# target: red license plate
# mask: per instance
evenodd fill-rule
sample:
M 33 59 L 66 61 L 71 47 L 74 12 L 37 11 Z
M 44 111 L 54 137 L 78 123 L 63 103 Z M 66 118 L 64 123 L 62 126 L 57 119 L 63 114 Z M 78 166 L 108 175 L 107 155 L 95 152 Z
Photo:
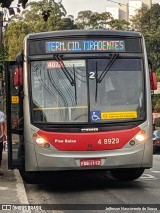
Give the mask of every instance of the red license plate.
M 80 159 L 80 167 L 94 166 L 100 166 L 101 164 L 101 159 Z

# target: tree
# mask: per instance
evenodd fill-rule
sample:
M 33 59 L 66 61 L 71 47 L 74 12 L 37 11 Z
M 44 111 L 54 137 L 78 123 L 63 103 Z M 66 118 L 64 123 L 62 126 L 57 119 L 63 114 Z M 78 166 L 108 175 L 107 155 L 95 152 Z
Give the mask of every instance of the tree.
M 34 2 L 27 4 L 31 6 L 31 10 L 30 11 L 26 10 L 22 13 L 23 19 L 23 21 L 30 24 L 32 30 L 32 34 L 34 32 L 39 32 L 50 31 L 66 29 L 75 29 L 76 27 L 73 20 L 70 19 L 72 18 L 67 18 L 65 17 L 66 13 L 66 11 L 63 5 L 58 3 L 46 2 L 46 0 L 42 0 L 44 1 L 36 2 Z M 44 16 L 43 15 L 46 10 L 48 14 L 47 20 L 44 20 Z
M 90 24 L 91 18 L 93 14 L 93 12 L 89 10 L 85 10 L 87 11 L 80 11 L 78 14 L 78 16 L 76 20 L 76 23 L 79 29 L 85 29 L 90 28 Z
M 91 27 L 91 28 L 96 29 L 105 29 L 109 27 L 111 20 L 113 20 L 113 18 L 110 13 L 106 12 L 102 13 L 99 13 L 95 12 L 91 17 L 90 23 Z
M 4 63 L 7 56 L 7 53 L 4 47 L 2 46 L 0 49 L 0 80 L 3 80 L 4 82 Z
M 136 16 L 132 18 L 132 27 L 136 30 L 142 32 L 145 38 L 147 50 L 148 57 L 151 58 L 153 65 L 153 69 L 160 69 L 160 5 L 158 4 L 154 4 L 150 9 L 144 8 L 138 11 Z
M 74 20 L 68 17 L 67 18 L 65 17 L 66 13 L 65 9 L 62 4 L 54 3 L 55 4 L 51 4 L 51 2 L 44 0 L 39 2 L 34 2 L 28 3 L 28 6 L 31 6 L 30 10 L 25 9 L 20 16 L 14 16 L 14 19 L 11 20 L 5 30 L 3 37 L 3 42 L 6 49 L 8 53 L 8 60 L 15 60 L 16 55 L 23 49 L 23 40 L 26 35 L 30 33 L 59 30 L 66 30 L 75 29 L 78 27 L 74 24 Z M 47 22 L 44 21 L 43 18 L 42 14 L 44 10 L 50 10 L 50 13 Z
M 22 21 L 18 21 L 18 22 L 13 21 L 12 24 L 8 25 L 7 29 L 4 34 L 3 38 L 3 42 L 6 50 L 8 54 L 8 60 L 15 60 L 16 55 L 21 51 L 22 51 L 23 47 L 23 42 L 24 38 L 31 30 L 29 25 Z
M 80 11 L 78 14 L 78 16 L 76 20 L 77 27 L 80 29 L 105 29 L 109 26 L 108 25 L 113 18 L 112 18 L 111 14 L 107 12 L 101 13 L 93 12 L 89 10 L 85 10 L 87 11 Z
M 130 24 L 130 23 L 123 19 L 115 19 L 111 21 L 110 24 L 111 28 L 117 30 L 129 30 Z

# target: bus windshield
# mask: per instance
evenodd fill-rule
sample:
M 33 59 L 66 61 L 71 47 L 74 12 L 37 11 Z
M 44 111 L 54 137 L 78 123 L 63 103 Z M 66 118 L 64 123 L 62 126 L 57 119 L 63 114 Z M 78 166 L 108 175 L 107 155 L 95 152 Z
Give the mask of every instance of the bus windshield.
M 32 104 L 32 118 L 34 123 L 68 123 L 66 124 L 75 123 L 98 123 L 124 121 L 130 121 L 144 118 L 144 89 L 143 74 L 142 59 L 126 58 L 120 58 L 116 57 L 114 61 L 110 67 L 100 80 L 101 75 L 106 69 L 111 60 L 111 58 L 75 60 L 63 60 L 62 63 L 57 60 L 31 61 Z M 72 85 L 64 71 L 64 67 L 74 81 Z

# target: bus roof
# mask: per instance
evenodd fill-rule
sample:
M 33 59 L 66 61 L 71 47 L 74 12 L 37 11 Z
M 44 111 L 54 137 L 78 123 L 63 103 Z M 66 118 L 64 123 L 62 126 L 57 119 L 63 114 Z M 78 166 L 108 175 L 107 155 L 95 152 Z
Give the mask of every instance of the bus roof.
M 26 37 L 26 38 L 31 39 L 37 39 L 53 37 L 62 37 L 71 36 L 69 37 L 76 36 L 100 36 L 98 35 L 104 36 L 108 36 L 131 37 L 142 37 L 142 34 L 140 32 L 128 31 L 110 30 L 64 30 L 62 31 L 41 32 L 39 33 L 29 34 Z

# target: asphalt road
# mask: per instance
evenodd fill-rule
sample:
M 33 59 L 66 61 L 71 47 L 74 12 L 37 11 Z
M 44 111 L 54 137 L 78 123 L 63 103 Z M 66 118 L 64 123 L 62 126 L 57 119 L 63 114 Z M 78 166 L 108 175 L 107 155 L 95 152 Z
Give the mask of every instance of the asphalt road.
M 160 155 L 154 155 L 153 166 L 151 169 L 145 171 L 145 172 L 140 178 L 135 181 L 131 182 L 121 182 L 114 180 L 109 177 L 107 173 L 97 172 L 85 173 L 87 172 L 79 173 L 73 173 L 61 174 L 56 176 L 50 177 L 46 175 L 48 184 L 37 184 L 35 185 L 25 184 L 25 187 L 29 203 L 32 204 L 78 204 L 76 207 L 80 209 L 84 207 L 83 204 L 89 204 L 85 212 L 104 212 L 101 210 L 89 210 L 89 206 L 91 208 L 96 204 L 105 204 L 108 208 L 108 205 L 114 204 L 119 204 L 123 206 L 125 204 L 142 204 L 150 206 L 150 204 L 160 204 Z M 119 210 L 110 209 L 112 210 L 107 210 L 107 212 L 131 212 L 130 210 Z M 82 212 L 78 210 L 73 211 L 68 210 L 57 211 L 60 212 Z M 154 209 L 150 210 L 148 206 L 148 212 L 160 212 L 158 209 L 157 211 Z M 48 212 L 58 212 L 56 211 L 45 211 Z M 134 210 L 133 212 L 138 212 L 140 211 Z

